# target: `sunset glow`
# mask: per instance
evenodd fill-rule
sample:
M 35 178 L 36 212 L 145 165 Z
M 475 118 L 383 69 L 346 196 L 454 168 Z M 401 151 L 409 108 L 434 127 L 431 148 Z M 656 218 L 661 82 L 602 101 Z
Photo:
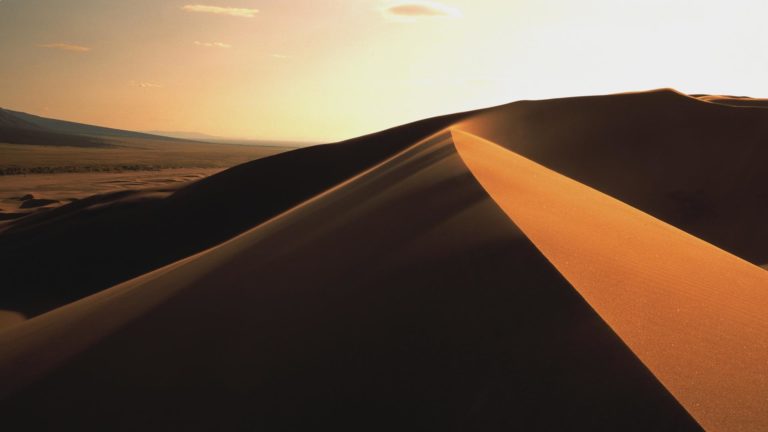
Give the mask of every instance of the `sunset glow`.
M 381 1 L 377 0 L 209 0 L 201 4 L 182 1 L 133 0 L 129 2 L 14 0 L 0 1 L 0 77 L 0 106 L 46 116 L 127 129 L 192 131 L 232 137 L 319 140 L 343 139 L 430 116 L 520 100 L 673 87 L 684 92 L 768 96 L 766 45 L 768 30 L 761 22 L 768 13 L 768 3 L 761 0 L 714 1 L 652 0 L 512 0 Z

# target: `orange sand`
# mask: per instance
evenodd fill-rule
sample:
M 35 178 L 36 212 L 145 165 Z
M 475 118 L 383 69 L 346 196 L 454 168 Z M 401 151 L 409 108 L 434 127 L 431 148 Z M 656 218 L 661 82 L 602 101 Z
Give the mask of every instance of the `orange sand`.
M 757 267 L 629 206 L 476 136 L 453 130 L 454 141 L 461 157 L 489 194 L 674 395 L 706 429 L 714 431 L 750 431 L 768 430 L 768 317 L 768 273 Z

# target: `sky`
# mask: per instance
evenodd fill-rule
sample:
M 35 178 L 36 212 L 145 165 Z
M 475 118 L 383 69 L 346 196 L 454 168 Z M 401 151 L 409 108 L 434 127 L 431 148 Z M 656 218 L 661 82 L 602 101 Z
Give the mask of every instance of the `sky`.
M 126 129 L 195 132 L 234 138 L 322 141 L 340 140 L 428 117 L 521 100 L 611 93 L 671 87 L 684 92 L 768 97 L 768 27 L 762 22 L 768 14 L 768 0 L 450 0 L 441 1 L 323 0 L 0 0 L 0 107 L 51 117 Z

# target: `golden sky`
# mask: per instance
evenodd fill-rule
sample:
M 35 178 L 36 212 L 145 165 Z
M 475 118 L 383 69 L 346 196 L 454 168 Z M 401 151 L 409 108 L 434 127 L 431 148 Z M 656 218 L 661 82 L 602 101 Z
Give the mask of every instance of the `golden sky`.
M 762 22 L 768 14 L 767 0 L 447 0 L 443 1 L 319 0 L 0 0 L 0 106 L 41 115 L 134 130 L 192 131 L 231 137 L 324 141 L 347 138 L 434 115 L 499 104 L 515 100 L 606 93 L 672 87 L 685 92 L 768 96 L 768 27 Z

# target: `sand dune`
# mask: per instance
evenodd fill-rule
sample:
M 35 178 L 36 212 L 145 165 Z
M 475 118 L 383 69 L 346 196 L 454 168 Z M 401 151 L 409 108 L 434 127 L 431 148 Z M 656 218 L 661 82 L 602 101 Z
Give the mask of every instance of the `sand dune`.
M 30 429 L 147 430 L 300 430 L 332 427 L 338 430 L 702 430 L 759 430 L 764 421 L 758 406 L 767 396 L 759 367 L 766 355 L 759 337 L 766 322 L 758 313 L 765 305 L 766 272 L 751 263 L 768 263 L 766 179 L 768 110 L 712 103 L 668 90 L 645 93 L 515 103 L 491 109 L 431 119 L 345 142 L 292 151 L 241 165 L 160 197 L 121 192 L 88 198 L 8 225 L 0 237 L 0 258 L 7 266 L 0 308 L 35 317 L 0 330 L 0 413 L 5 423 Z M 507 148 L 448 132 L 451 126 L 482 136 Z
M 766 339 L 768 332 L 768 273 L 755 266 L 609 197 L 547 169 L 485 140 L 456 130 L 453 135 L 460 155 L 489 194 L 674 395 L 706 429 L 711 431 L 768 430 L 768 413 L 765 408 L 768 394 L 768 378 L 765 373 L 768 354 Z
M 151 428 L 298 429 L 327 426 L 347 430 L 437 429 L 442 430 L 570 429 L 641 430 L 700 430 L 694 421 L 553 268 L 479 186 L 458 157 L 448 134 L 444 133 L 408 149 L 371 170 L 212 250 L 0 332 L 0 386 L 8 397 L 0 410 L 6 422 L 23 420 L 33 427 L 55 418 L 60 428 Z

